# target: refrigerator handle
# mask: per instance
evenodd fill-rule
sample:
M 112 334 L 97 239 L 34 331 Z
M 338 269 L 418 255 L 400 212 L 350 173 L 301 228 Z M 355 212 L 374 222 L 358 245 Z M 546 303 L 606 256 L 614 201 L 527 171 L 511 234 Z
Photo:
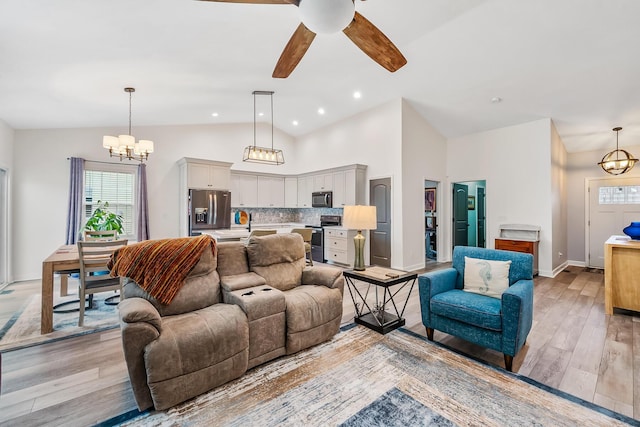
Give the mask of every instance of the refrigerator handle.
M 213 201 L 215 209 L 213 211 L 213 224 L 217 224 L 218 203 L 217 198 L 217 193 L 214 193 L 213 196 Z
M 213 204 L 212 195 L 210 192 L 208 195 L 209 202 L 208 213 L 207 223 L 210 225 L 212 224 L 211 220 L 212 216 L 212 212 Z

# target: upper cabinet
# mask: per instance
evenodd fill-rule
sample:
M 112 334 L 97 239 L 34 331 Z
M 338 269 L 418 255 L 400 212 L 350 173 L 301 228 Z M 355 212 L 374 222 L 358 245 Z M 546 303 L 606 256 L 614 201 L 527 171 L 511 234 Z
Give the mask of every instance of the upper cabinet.
M 284 185 L 285 205 L 286 208 L 294 208 L 298 207 L 298 179 L 295 177 L 286 177 L 284 181 Z
M 258 200 L 258 207 L 276 208 L 285 207 L 285 181 L 283 177 L 265 176 L 257 176 Z
M 352 168 L 334 172 L 332 176 L 333 180 L 333 208 L 341 208 L 348 205 L 365 205 L 366 192 L 365 188 L 366 184 L 366 167 L 362 165 L 357 165 Z
M 313 176 L 313 192 L 328 191 L 332 191 L 333 187 L 333 173 L 324 173 L 322 174 L 318 174 Z
M 232 163 L 204 160 L 202 159 L 182 158 L 179 163 L 182 174 L 186 176 L 186 185 L 187 189 L 196 189 L 229 190 L 231 185 L 230 170 Z
M 232 173 L 231 176 L 231 207 L 258 207 L 258 184 L 257 175 Z
M 297 190 L 298 194 L 297 203 L 299 208 L 311 208 L 312 206 L 313 179 L 313 176 L 302 176 L 297 178 Z

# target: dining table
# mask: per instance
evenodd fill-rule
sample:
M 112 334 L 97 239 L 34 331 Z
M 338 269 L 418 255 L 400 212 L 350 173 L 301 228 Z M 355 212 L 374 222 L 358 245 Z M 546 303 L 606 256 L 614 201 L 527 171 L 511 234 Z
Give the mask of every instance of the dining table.
M 61 273 L 60 296 L 67 296 L 67 279 L 69 271 L 79 271 L 80 268 L 79 255 L 76 245 L 62 245 L 42 262 L 42 286 L 41 317 L 41 334 L 46 334 L 53 331 L 53 309 L 54 287 L 54 273 Z

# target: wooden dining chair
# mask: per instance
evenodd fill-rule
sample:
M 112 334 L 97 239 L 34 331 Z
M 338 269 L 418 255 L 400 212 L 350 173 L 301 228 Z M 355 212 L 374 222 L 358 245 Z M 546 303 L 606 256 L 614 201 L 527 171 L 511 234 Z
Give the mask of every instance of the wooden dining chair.
M 308 265 L 313 266 L 313 262 L 311 248 L 311 241 L 312 237 L 313 229 L 309 228 L 295 228 L 291 230 L 291 233 L 295 233 L 299 234 L 303 237 L 305 249 L 305 253 L 308 257 L 306 261 Z
M 81 241 L 77 243 L 78 247 L 80 270 L 79 299 L 80 303 L 79 318 L 78 326 L 83 326 L 84 321 L 85 303 L 86 294 L 90 296 L 90 305 L 92 301 L 92 295 L 96 293 L 110 291 L 119 291 L 122 296 L 122 277 L 111 277 L 107 268 L 107 264 L 113 252 L 120 247 L 127 245 L 128 240 L 113 240 L 111 241 Z
M 84 230 L 84 241 L 111 241 L 117 239 L 117 230 Z

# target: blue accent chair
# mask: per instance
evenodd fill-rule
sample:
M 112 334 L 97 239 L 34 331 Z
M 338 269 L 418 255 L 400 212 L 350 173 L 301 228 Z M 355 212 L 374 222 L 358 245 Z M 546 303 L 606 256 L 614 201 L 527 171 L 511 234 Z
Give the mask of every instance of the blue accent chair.
M 457 246 L 453 252 L 452 268 L 429 272 L 419 276 L 419 287 L 422 321 L 426 328 L 428 340 L 433 341 L 433 330 L 438 330 L 484 347 L 503 352 L 506 369 L 511 372 L 513 358 L 523 346 L 532 327 L 533 313 L 533 258 L 531 254 L 481 248 Z M 500 299 L 463 291 L 464 280 L 465 256 L 473 258 L 501 261 L 511 260 L 509 275 L 509 286 Z

